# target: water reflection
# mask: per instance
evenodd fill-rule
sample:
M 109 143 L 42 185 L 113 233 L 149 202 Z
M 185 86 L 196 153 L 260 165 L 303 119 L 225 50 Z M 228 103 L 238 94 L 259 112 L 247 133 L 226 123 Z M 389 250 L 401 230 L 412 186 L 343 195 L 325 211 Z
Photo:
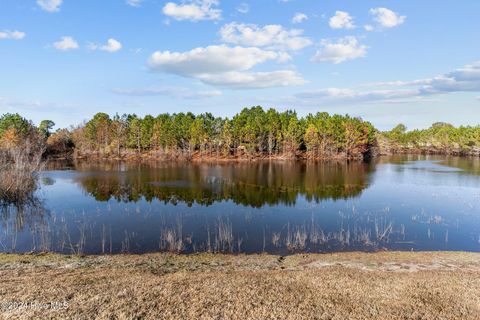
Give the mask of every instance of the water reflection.
M 345 199 L 359 195 L 369 185 L 369 177 L 375 166 L 360 162 L 319 163 L 271 162 L 254 163 L 218 164 L 213 165 L 203 164 L 186 164 L 182 165 L 162 163 L 142 164 L 106 163 L 99 165 L 80 163 L 76 165 L 77 170 L 88 173 L 80 176 L 75 180 L 98 201 L 107 201 L 112 198 L 123 202 L 138 201 L 142 198 L 149 202 L 155 199 L 174 204 L 184 202 L 190 206 L 194 204 L 209 205 L 220 201 L 231 200 L 235 203 L 259 208 L 265 205 L 274 205 L 279 204 L 294 205 L 298 196 L 303 196 L 310 201 L 319 201 L 323 199 Z
M 419 156 L 383 158 L 375 163 L 327 163 L 271 162 L 224 164 L 176 164 L 160 163 L 148 164 L 107 163 L 97 164 L 80 162 L 72 165 L 54 164 L 42 177 L 40 191 L 35 195 L 44 201 L 23 207 L 10 206 L 2 208 L 2 221 L 0 237 L 0 252 L 52 251 L 79 254 L 168 251 L 185 253 L 196 252 L 266 252 L 284 254 L 299 252 L 314 252 L 391 249 L 396 250 L 457 250 L 480 251 L 480 182 L 476 170 L 479 162 L 444 158 Z
M 4 204 L 0 206 L 1 220 L 0 247 L 0 252 L 16 252 L 19 237 L 24 238 L 26 233 L 31 238 L 31 242 L 29 246 L 20 245 L 19 251 L 47 251 L 51 250 L 52 246 L 49 240 L 50 232 L 50 223 L 46 216 L 47 214 L 41 202 L 38 198 L 32 198 L 25 202 L 13 204 Z
M 374 160 L 379 164 L 392 164 L 403 165 L 409 162 L 425 163 L 426 162 L 434 163 L 438 164 L 441 170 L 448 170 L 450 169 L 470 175 L 480 175 L 480 157 L 466 157 L 450 156 L 428 155 L 393 155 L 395 156 L 383 157 Z M 433 170 L 435 169 L 426 165 L 425 168 L 429 170 Z

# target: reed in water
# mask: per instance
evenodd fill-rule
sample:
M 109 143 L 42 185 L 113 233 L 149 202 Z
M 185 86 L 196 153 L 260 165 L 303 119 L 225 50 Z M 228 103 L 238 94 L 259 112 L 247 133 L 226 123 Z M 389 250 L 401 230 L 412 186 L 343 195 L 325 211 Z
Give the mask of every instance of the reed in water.
M 5 205 L 13 204 L 20 205 L 31 199 L 36 188 L 36 184 L 39 172 L 42 170 L 44 163 L 42 159 L 45 149 L 45 140 L 42 136 L 41 132 L 26 120 L 16 115 L 11 115 L 7 114 L 0 118 L 0 204 Z

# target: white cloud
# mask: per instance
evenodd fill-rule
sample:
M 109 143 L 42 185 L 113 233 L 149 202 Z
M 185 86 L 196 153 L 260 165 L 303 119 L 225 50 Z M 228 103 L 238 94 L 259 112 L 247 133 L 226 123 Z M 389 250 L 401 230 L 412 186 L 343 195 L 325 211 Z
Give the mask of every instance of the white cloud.
M 296 29 L 285 30 L 281 25 L 267 25 L 260 27 L 254 24 L 245 24 L 233 22 L 223 26 L 220 31 L 220 34 L 222 41 L 229 43 L 246 46 L 266 47 L 270 49 L 291 50 L 300 50 L 312 44 L 310 39 L 301 36 L 304 30 Z
M 114 52 L 116 52 L 122 49 L 122 44 L 118 41 L 112 38 L 109 38 L 106 45 L 89 44 L 89 49 L 92 50 L 100 50 L 113 53 Z
M 271 60 L 276 60 L 282 57 L 279 53 L 272 51 L 268 51 L 253 47 L 229 47 L 225 45 L 214 45 L 212 46 L 196 48 L 186 52 L 182 52 L 158 51 L 152 54 L 147 64 L 151 69 L 184 76 L 193 76 L 203 74 L 213 74 L 227 72 L 237 70 L 246 70 L 250 69 L 256 65 Z
M 284 52 L 277 52 L 278 56 L 279 57 L 275 60 L 280 63 L 285 63 L 291 60 L 292 60 L 292 58 L 288 53 Z
M 322 40 L 321 45 L 322 43 L 323 48 L 317 51 L 315 55 L 311 58 L 312 62 L 332 62 L 338 64 L 348 60 L 352 60 L 366 56 L 368 47 L 360 44 L 356 37 L 352 36 L 348 36 L 338 40 L 337 42 L 332 42 L 329 40 Z
M 243 14 L 245 14 L 249 12 L 250 8 L 248 4 L 246 3 L 242 3 L 235 9 L 239 12 Z
M 208 20 L 217 20 L 221 19 L 222 10 L 214 8 L 219 5 L 219 0 L 191 0 L 178 4 L 171 2 L 166 3 L 162 10 L 164 14 L 176 20 L 187 20 L 191 21 Z
M 297 14 L 296 12 L 292 19 L 292 23 L 297 24 L 301 23 L 307 20 L 308 20 L 308 16 L 306 14 L 298 12 Z
M 477 62 L 467 65 L 452 72 L 446 74 L 447 77 L 454 78 L 459 81 L 476 81 L 474 82 L 480 81 L 480 61 L 477 61 Z
M 432 94 L 439 94 L 455 92 L 480 92 L 480 61 L 479 61 L 472 64 L 466 65 L 453 71 L 430 78 L 411 81 L 396 81 L 370 84 L 370 86 L 387 87 L 418 87 L 421 93 L 425 95 Z
M 41 102 L 33 100 L 19 100 L 2 97 L 0 97 L 0 105 L 2 108 L 13 109 L 13 110 L 17 109 L 23 109 L 32 110 L 37 109 L 45 105 L 41 103 Z
M 352 16 L 347 12 L 341 11 L 336 11 L 334 16 L 330 17 L 329 23 L 330 27 L 334 29 L 351 29 L 355 28 L 355 27 Z
M 376 8 L 370 9 L 370 13 L 374 18 L 374 19 L 381 27 L 390 28 L 398 26 L 404 23 L 406 16 L 401 16 L 395 12 L 389 9 L 380 7 Z
M 28 100 L 22 99 L 18 99 L 14 97 L 0 97 L 0 108 L 5 112 L 11 112 L 15 113 L 29 111 L 39 112 L 43 117 L 46 110 L 60 113 L 65 112 L 67 106 L 60 104 L 48 102 L 43 102 L 39 100 L 32 99 Z M 72 109 L 68 111 L 73 112 Z
M 245 72 L 260 64 L 269 61 L 283 62 L 286 58 L 285 54 L 253 47 L 229 47 L 225 45 L 212 46 L 196 48 L 186 52 L 182 52 L 158 51 L 152 54 L 148 62 L 149 68 L 153 71 L 160 71 L 185 77 L 189 77 L 198 79 L 204 83 L 218 86 L 234 88 L 262 88 L 276 86 L 284 86 L 301 84 L 305 82 L 298 74 L 290 70 L 284 70 L 269 72 Z
M 37 0 L 37 3 L 39 7 L 45 11 L 50 12 L 56 12 L 60 11 L 60 6 L 62 5 L 63 1 L 64 0 Z
M 0 40 L 5 39 L 21 40 L 21 39 L 25 38 L 26 34 L 26 33 L 18 31 L 3 30 L 5 31 L 0 31 Z
M 368 102 L 379 102 L 410 101 L 404 99 L 410 99 L 418 97 L 419 93 L 418 89 L 388 90 L 367 90 L 363 91 L 347 88 L 323 88 L 325 89 L 320 89 L 302 92 L 295 95 L 295 98 L 299 99 L 306 104 L 329 105 Z
M 418 80 L 414 83 L 423 84 L 423 91 L 430 93 L 437 93 L 460 92 L 480 92 L 480 60 L 478 62 L 468 65 L 451 72 L 430 79 Z
M 113 92 L 119 94 L 123 95 L 142 96 L 153 96 L 157 95 L 166 96 L 173 98 L 186 99 L 192 99 L 192 100 L 208 98 L 216 97 L 222 95 L 221 91 L 215 90 L 195 91 L 187 88 L 177 87 L 147 87 L 149 88 L 131 89 L 114 89 Z
M 374 29 L 375 28 L 371 25 L 364 25 L 364 29 L 369 32 L 373 31 Z
M 306 82 L 299 74 L 291 70 L 277 70 L 279 71 L 265 72 L 237 72 L 235 71 L 218 74 L 208 74 L 200 75 L 199 79 L 208 84 L 234 89 L 256 89 L 276 87 L 295 86 L 305 84 Z
M 348 104 L 357 103 L 409 103 L 416 101 L 429 102 L 434 100 L 427 100 L 426 98 L 431 96 L 462 92 L 480 92 L 480 61 L 474 63 L 444 74 L 435 77 L 410 81 L 395 81 L 365 84 L 354 88 L 325 88 L 297 93 L 292 99 L 300 104 L 321 105 Z
M 139 7 L 141 4 L 143 0 L 127 0 L 125 1 L 127 5 L 129 5 L 133 7 Z
M 73 38 L 69 36 L 63 36 L 60 41 L 53 43 L 53 46 L 54 48 L 59 50 L 66 51 L 79 48 L 78 42 Z

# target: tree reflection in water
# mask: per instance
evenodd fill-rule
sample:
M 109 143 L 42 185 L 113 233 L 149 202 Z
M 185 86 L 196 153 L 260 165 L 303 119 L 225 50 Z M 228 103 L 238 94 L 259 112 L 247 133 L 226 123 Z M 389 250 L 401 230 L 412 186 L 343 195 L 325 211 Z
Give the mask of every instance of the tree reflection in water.
M 113 198 L 119 201 L 129 202 L 144 199 L 150 202 L 154 199 L 173 204 L 180 202 L 188 204 L 210 205 L 216 202 L 230 200 L 234 203 L 259 208 L 265 205 L 274 205 L 279 204 L 294 205 L 298 196 L 303 196 L 309 201 L 319 202 L 324 199 L 346 199 L 357 196 L 369 185 L 369 177 L 374 167 L 370 164 L 362 162 L 303 162 L 262 162 L 258 163 L 200 164 L 173 164 L 161 163 L 143 164 L 103 163 L 98 166 L 85 163 L 78 163 L 75 168 L 88 173 L 77 178 L 76 182 L 98 201 L 107 201 Z
M 0 206 L 1 218 L 0 250 L 4 252 L 17 252 L 17 246 L 19 233 L 29 232 L 31 241 L 30 251 L 48 251 L 52 249 L 51 237 L 50 233 L 51 231 L 43 204 L 37 197 L 32 197 L 27 201 L 20 203 L 10 204 L 4 203 Z M 19 251 L 24 251 L 24 245 Z
M 101 254 L 106 253 L 167 251 L 188 253 L 195 252 L 215 252 L 238 253 L 266 252 L 284 254 L 299 252 L 315 252 L 357 250 L 375 250 L 381 248 L 409 250 L 424 241 L 418 248 L 439 248 L 456 236 L 453 221 L 436 213 L 420 211 L 403 214 L 398 210 L 393 213 L 388 206 L 378 208 L 379 202 L 365 203 L 362 210 L 357 209 L 356 203 L 363 191 L 370 185 L 376 165 L 362 162 L 276 162 L 203 164 L 187 163 L 129 163 L 109 162 L 97 163 L 78 162 L 63 183 L 83 192 L 64 191 L 69 198 L 60 199 L 62 206 L 48 198 L 43 202 L 37 201 L 26 206 L 3 206 L 0 251 L 53 251 L 76 254 L 89 253 Z M 46 188 L 57 188 L 51 174 L 40 181 Z M 64 164 L 57 163 L 51 168 L 65 168 Z

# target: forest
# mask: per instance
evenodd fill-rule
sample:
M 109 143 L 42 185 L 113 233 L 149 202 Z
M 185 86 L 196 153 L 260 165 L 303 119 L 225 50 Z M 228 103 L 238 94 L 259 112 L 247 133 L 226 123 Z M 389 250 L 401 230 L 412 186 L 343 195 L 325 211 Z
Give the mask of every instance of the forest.
M 398 125 L 390 131 L 384 132 L 377 136 L 378 142 L 383 153 L 389 154 L 396 153 L 414 153 L 437 154 L 455 155 L 476 156 L 480 156 L 480 126 L 462 126 L 456 127 L 448 123 L 438 122 L 428 128 L 421 130 L 417 129 L 408 131 L 406 126 L 402 124 Z
M 265 110 L 259 106 L 244 109 L 239 113 L 230 118 L 215 117 L 210 113 L 195 115 L 191 112 L 140 116 L 133 114 L 116 115 L 112 117 L 105 113 L 97 113 L 91 119 L 71 128 L 52 130 L 56 124 L 49 120 L 42 121 L 37 127 L 30 121 L 17 114 L 6 114 L 0 117 L 0 151 L 28 144 L 31 151 L 42 152 L 44 157 L 59 157 L 109 159 L 127 159 L 139 157 L 155 159 L 244 159 L 263 158 L 305 159 L 361 159 L 380 154 L 405 153 L 426 153 L 464 155 L 480 155 L 480 126 L 464 126 L 456 127 L 447 123 L 436 123 L 427 129 L 407 131 L 406 125 L 401 124 L 389 131 L 381 132 L 370 123 L 361 119 L 347 115 L 330 115 L 324 112 L 299 117 L 295 111 L 278 112 L 274 109 Z

